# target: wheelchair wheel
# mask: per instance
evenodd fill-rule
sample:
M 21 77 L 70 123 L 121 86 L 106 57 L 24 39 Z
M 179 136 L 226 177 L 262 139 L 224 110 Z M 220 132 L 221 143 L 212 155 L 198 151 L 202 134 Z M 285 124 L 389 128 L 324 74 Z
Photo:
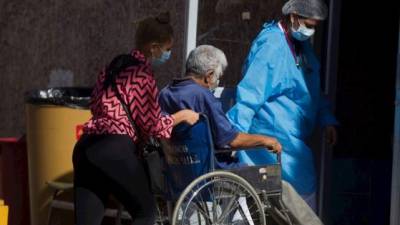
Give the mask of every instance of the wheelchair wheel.
M 254 188 L 245 180 L 239 176 L 229 172 L 223 171 L 215 171 L 201 176 L 188 185 L 179 198 L 175 207 L 172 218 L 172 225 L 265 225 L 264 208 L 262 203 Z

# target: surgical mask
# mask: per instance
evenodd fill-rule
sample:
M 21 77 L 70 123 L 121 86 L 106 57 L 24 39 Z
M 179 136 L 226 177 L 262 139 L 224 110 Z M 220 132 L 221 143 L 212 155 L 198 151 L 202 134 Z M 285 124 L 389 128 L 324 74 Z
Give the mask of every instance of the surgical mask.
M 294 38 L 299 41 L 305 41 L 311 37 L 314 34 L 315 30 L 314 28 L 307 28 L 303 23 L 302 25 L 299 21 L 299 26 L 297 30 L 294 29 L 293 26 L 291 27 L 292 33 L 293 38 Z
M 151 63 L 152 65 L 152 66 L 156 67 L 161 65 L 165 63 L 165 62 L 169 60 L 171 54 L 171 50 L 167 51 L 163 51 L 163 52 L 159 58 L 153 58 Z

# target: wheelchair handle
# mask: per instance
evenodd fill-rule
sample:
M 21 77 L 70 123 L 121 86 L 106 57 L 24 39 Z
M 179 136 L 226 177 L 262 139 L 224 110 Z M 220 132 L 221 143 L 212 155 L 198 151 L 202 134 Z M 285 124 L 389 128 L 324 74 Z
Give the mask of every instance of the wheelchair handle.
M 281 151 L 280 153 L 276 153 L 277 157 L 277 161 L 280 165 L 281 163 Z

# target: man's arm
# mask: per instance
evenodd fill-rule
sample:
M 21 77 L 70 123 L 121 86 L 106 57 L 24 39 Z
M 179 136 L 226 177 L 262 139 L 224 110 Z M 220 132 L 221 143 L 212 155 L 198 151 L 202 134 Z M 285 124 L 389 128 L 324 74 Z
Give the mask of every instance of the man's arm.
M 221 147 L 228 145 L 233 148 L 241 148 L 262 147 L 266 148 L 274 152 L 280 152 L 282 147 L 278 141 L 274 138 L 262 135 L 253 134 L 249 134 L 240 132 L 231 124 L 222 110 L 222 106 L 219 100 L 214 97 L 211 93 L 206 93 L 204 97 L 203 101 L 198 101 L 203 103 L 206 110 L 206 114 L 209 118 L 214 141 L 214 145 Z
M 282 148 L 282 147 L 276 138 L 270 137 L 267 136 L 254 134 L 238 133 L 238 134 L 235 139 L 232 140 L 229 145 L 233 148 L 245 148 L 256 147 L 258 146 L 267 148 L 272 151 L 276 153 L 277 153 L 281 152 Z

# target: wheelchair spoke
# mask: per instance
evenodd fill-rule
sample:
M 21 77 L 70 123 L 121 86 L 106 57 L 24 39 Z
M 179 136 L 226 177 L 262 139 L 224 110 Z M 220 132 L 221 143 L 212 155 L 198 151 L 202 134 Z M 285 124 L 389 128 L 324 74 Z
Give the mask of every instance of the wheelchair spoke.
M 233 217 L 231 213 L 237 210 L 237 208 L 239 205 L 237 202 L 237 198 L 233 198 L 235 199 L 231 199 L 229 207 L 226 207 L 221 215 L 218 220 L 218 222 L 226 221 L 225 220 L 229 217 L 227 216 L 231 216 Z
M 226 207 L 224 207 L 224 209 L 222 213 L 221 214 L 221 218 L 226 218 L 226 216 L 236 208 L 238 204 L 237 201 L 238 198 L 234 197 L 236 198 L 231 198 Z M 236 205 L 235 206 L 235 207 L 232 206 Z
M 229 196 L 233 196 L 230 199 L 229 203 L 223 208 L 225 208 L 221 215 L 221 217 L 225 217 L 234 209 L 236 209 L 233 207 L 232 207 L 235 202 L 235 207 L 238 205 L 237 200 L 239 199 L 240 195 L 241 192 L 239 192 L 240 186 L 237 185 L 236 184 L 234 189 L 230 187 L 228 190 L 228 191 L 230 190 L 227 197 Z M 226 189 L 227 188 L 223 189 L 226 190 Z M 228 210 L 230 211 L 227 211 Z
M 247 205 L 251 202 L 244 200 L 251 196 L 249 196 L 243 197 L 239 196 L 245 192 L 244 190 L 239 190 L 241 191 L 237 193 L 237 196 L 233 199 L 235 200 L 235 204 L 230 206 L 225 209 L 219 220 L 220 223 L 224 221 L 227 217 L 231 215 L 233 220 L 233 218 L 235 214 L 235 212 L 239 212 L 243 220 L 245 220 L 248 222 L 249 218 L 254 221 L 259 219 L 255 218 L 251 218 L 255 215 L 259 213 L 263 215 L 263 211 L 262 213 L 258 208 L 256 204 Z M 249 212 L 254 211 L 255 208 L 255 214 L 254 212 L 253 215 Z M 241 199 L 244 206 L 240 204 Z M 229 209 L 229 211 L 225 210 Z
M 200 211 L 198 211 L 198 221 L 201 222 L 201 218 L 200 215 L 203 215 L 203 217 L 205 221 L 206 224 L 211 223 L 211 221 L 212 221 L 210 217 L 208 208 L 206 204 L 202 203 L 197 203 L 194 205 L 196 205 L 199 210 L 200 208 Z M 206 207 L 206 210 L 204 210 L 204 206 Z M 201 206 L 202 204 L 203 206 Z
M 251 225 L 247 218 L 248 215 L 244 215 L 246 214 L 244 213 L 242 208 L 238 208 L 240 209 L 238 210 L 240 214 L 243 219 L 243 220 L 246 224 L 247 225 Z
M 205 205 L 206 207 L 204 210 L 204 204 L 203 204 L 200 202 L 196 202 L 194 205 L 195 210 L 202 214 L 203 216 L 207 218 L 207 220 L 211 220 L 211 218 L 210 218 L 208 210 L 207 205 Z
M 194 204 L 187 210 L 186 211 L 187 217 L 183 216 L 181 225 L 182 224 L 189 224 L 191 225 L 200 224 L 204 221 L 205 224 L 210 224 L 211 220 L 209 217 L 208 212 L 205 211 L 201 205 L 201 203 L 197 203 L 199 204 Z M 194 219 L 193 217 L 194 215 Z

